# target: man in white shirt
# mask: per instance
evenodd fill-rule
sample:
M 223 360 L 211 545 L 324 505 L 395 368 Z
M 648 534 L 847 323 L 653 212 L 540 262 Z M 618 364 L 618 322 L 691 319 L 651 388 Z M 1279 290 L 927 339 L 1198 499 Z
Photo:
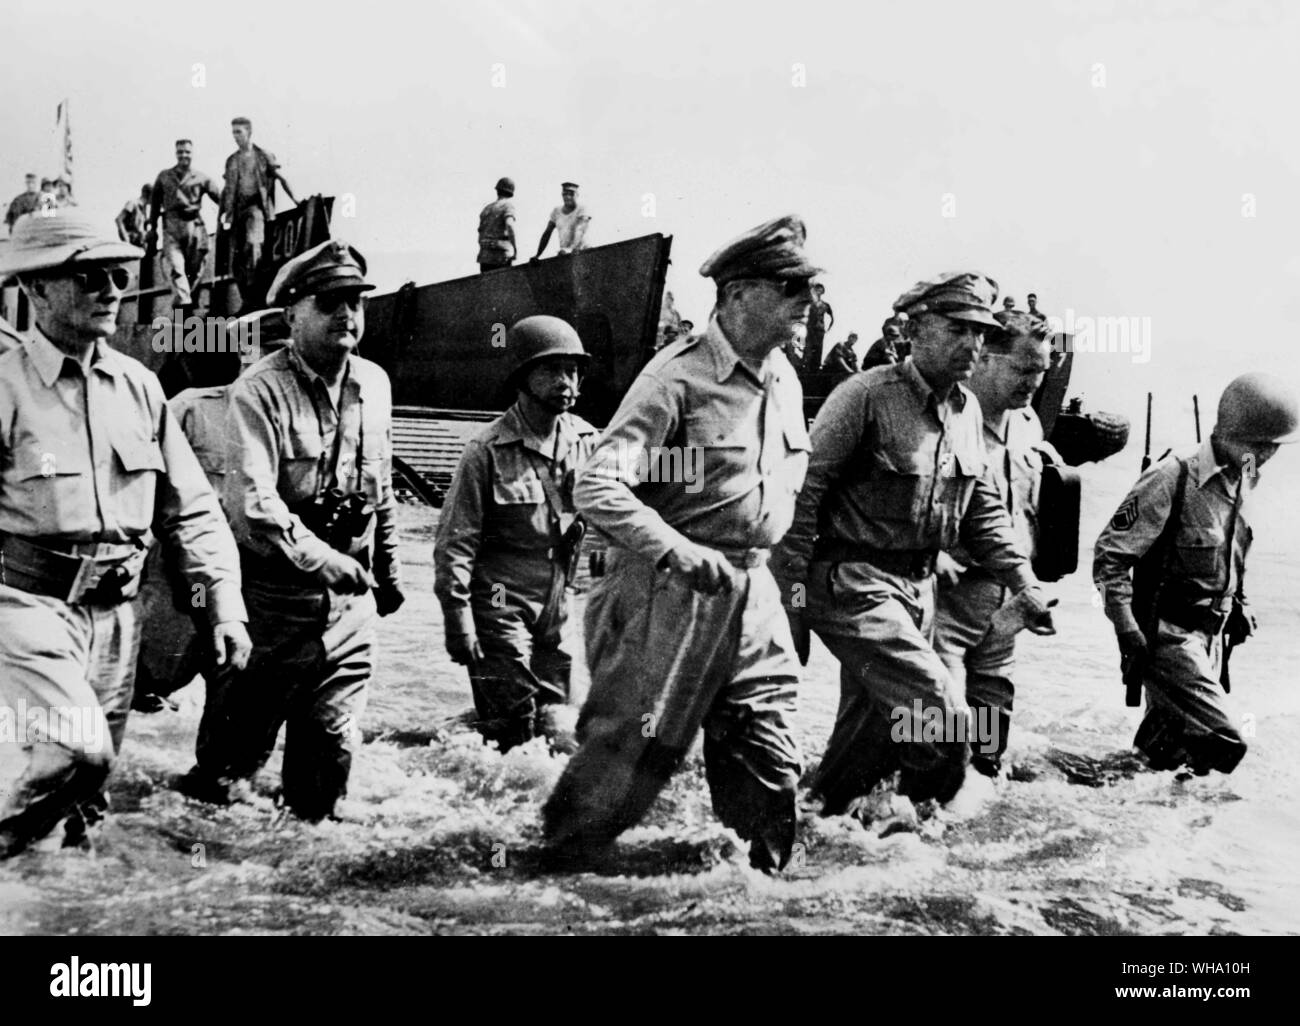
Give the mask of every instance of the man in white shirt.
M 585 249 L 585 237 L 590 218 L 586 208 L 577 202 L 577 193 L 579 186 L 575 183 L 565 181 L 562 185 L 562 205 L 554 208 L 540 242 L 534 259 L 540 258 L 550 240 L 552 233 L 558 231 L 559 254 L 574 253 Z

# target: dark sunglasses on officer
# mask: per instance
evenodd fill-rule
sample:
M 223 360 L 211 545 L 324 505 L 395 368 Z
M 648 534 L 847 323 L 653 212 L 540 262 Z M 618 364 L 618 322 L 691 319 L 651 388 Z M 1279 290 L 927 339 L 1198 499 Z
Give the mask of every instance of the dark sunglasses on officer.
M 130 271 L 124 266 L 95 266 L 85 270 L 73 272 L 70 276 L 82 292 L 89 294 L 97 294 L 103 291 L 110 282 L 118 292 L 126 291 L 131 279 Z
M 813 277 L 794 277 L 790 278 L 765 277 L 754 279 L 774 286 L 780 290 L 784 298 L 793 299 L 811 291 L 814 281 Z
M 312 297 L 317 309 L 324 314 L 332 314 L 345 303 L 354 310 L 364 309 L 366 297 L 363 292 L 355 289 L 336 289 L 316 294 Z

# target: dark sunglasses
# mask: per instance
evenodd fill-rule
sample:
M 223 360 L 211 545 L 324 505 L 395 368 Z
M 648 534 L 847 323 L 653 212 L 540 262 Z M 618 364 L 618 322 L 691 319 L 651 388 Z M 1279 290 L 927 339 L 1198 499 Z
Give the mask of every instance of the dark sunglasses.
M 761 278 L 757 279 L 779 288 L 784 298 L 791 299 L 799 296 L 810 290 L 813 280 L 809 277 L 802 277 L 798 278 Z
M 95 267 L 84 271 L 74 272 L 72 278 L 83 292 L 91 294 L 97 294 L 103 291 L 110 281 L 117 291 L 125 291 L 130 282 L 130 273 L 126 267 L 105 268 L 101 267 Z
M 364 307 L 366 298 L 362 293 L 350 291 L 346 289 L 339 289 L 315 294 L 313 298 L 317 309 L 323 314 L 333 314 L 341 305 L 349 300 L 354 301 L 348 305 L 354 305 L 359 309 Z

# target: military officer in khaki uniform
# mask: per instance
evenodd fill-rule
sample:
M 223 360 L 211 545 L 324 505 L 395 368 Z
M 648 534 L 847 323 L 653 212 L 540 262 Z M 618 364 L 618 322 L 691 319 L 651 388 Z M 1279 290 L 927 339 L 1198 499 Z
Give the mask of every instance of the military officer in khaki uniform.
M 591 592 L 584 625 L 592 686 L 577 727 L 581 746 L 543 809 L 547 837 L 562 852 L 609 842 L 641 817 L 703 729 L 705 761 L 715 812 L 751 844 L 751 863 L 767 872 L 786 865 L 794 842 L 800 755 L 791 729 L 799 667 L 767 559 L 789 524 L 807 463 L 808 440 L 798 379 L 780 348 L 805 331 L 817 268 L 805 257 L 803 221 L 788 216 L 759 226 L 715 252 L 700 269 L 717 283 L 717 307 L 704 334 L 668 345 L 652 358 L 626 395 L 577 484 L 578 509 L 611 541 L 607 572 Z
M 196 674 L 210 670 L 204 638 L 195 630 L 198 619 L 193 597 L 179 582 L 161 546 L 156 546 L 146 562 L 141 598 L 142 637 L 132 709 L 145 713 L 177 708 L 169 696 L 187 685 Z M 226 422 L 230 396 L 237 371 L 256 363 L 257 347 L 250 344 L 246 353 L 186 353 L 186 377 L 194 384 L 167 401 L 213 489 L 220 499 L 225 476 Z M 232 347 L 237 339 L 235 327 L 230 336 Z
M 1007 508 L 1019 551 L 1032 560 L 1036 552 L 1038 498 L 1044 460 L 1061 461 L 1043 437 L 1042 425 L 1030 404 L 1051 363 L 1050 334 L 1046 324 L 1021 313 L 1001 311 L 993 316 L 1003 327 L 989 331 L 968 386 L 983 412 L 983 439 L 992 476 Z M 1006 586 L 959 545 L 951 552 L 936 556 L 938 577 L 935 647 L 970 709 L 973 728 L 971 767 L 988 776 L 997 777 L 1006 748 L 1014 695 L 1015 635 L 992 629 L 993 616 L 1009 598 Z M 992 736 L 979 736 L 981 726 Z
M 588 359 L 575 329 L 559 318 L 533 315 L 516 323 L 507 334 L 507 352 L 514 355 L 509 381 L 518 391 L 518 401 L 465 448 L 441 512 L 434 551 L 435 592 L 443 609 L 447 650 L 454 661 L 469 668 L 480 733 L 504 751 L 537 735 L 556 733 L 547 708 L 568 701 L 572 659 L 562 638 L 569 607 L 568 589 L 578 560 L 583 524 L 575 515 L 573 488 L 576 475 L 596 444 L 597 430 L 571 412 Z
M 1155 770 L 1187 766 L 1195 773 L 1232 772 L 1247 748 L 1223 701 L 1225 646 L 1242 643 L 1255 630 L 1244 592 L 1245 561 L 1252 541 L 1248 503 L 1260 470 L 1282 444 L 1300 440 L 1300 404 L 1292 391 L 1272 375 L 1247 373 L 1230 383 L 1221 396 L 1214 431 L 1198 448 L 1177 452 L 1145 471 L 1096 541 L 1093 574 L 1124 659 L 1144 681 L 1147 711 L 1134 742 Z
M 69 816 L 69 837 L 103 811 L 102 787 L 123 740 L 140 638 L 134 599 L 152 528 L 174 547 L 179 571 L 191 588 L 201 594 L 217 663 L 242 667 L 249 651 L 235 546 L 212 492 L 151 371 L 108 346 L 129 274 L 127 264 L 142 257 L 141 250 L 105 235 L 70 208 L 24 219 L 0 263 L 0 279 L 16 274 L 31 304 L 35 325 L 27 342 L 0 357 L 0 709 L 17 718 L 20 777 L 0 782 L 0 859 L 19 850 Z
M 809 476 L 799 498 L 792 526 L 778 552 L 782 596 L 803 646 L 811 626 L 841 663 L 841 701 L 835 727 L 815 783 L 827 815 L 838 814 L 900 767 L 899 793 L 912 801 L 953 799 L 964 780 L 968 733 L 964 700 L 932 645 L 936 556 L 961 541 L 976 560 L 1017 595 L 1014 603 L 1027 617 L 1047 616 L 1026 557 L 1019 551 L 1003 500 L 988 470 L 980 405 L 963 384 L 972 374 L 986 329 L 999 327 L 992 315 L 997 283 L 979 273 L 955 273 L 919 283 L 896 301 L 894 310 L 907 313 L 912 355 L 902 362 L 855 375 L 835 389 L 814 421 Z M 924 725 L 936 718 L 944 726 L 940 741 Z
M 286 263 L 277 274 L 267 301 L 284 307 L 294 343 L 259 362 L 236 381 L 230 398 L 223 502 L 239 545 L 254 648 L 247 671 L 211 687 L 199 734 L 196 766 L 186 783 L 189 793 L 219 801 L 231 797 L 230 785 L 253 775 L 268 758 L 281 725 L 287 723 L 282 795 L 291 812 L 313 822 L 333 815 L 346 790 L 372 663 L 375 614 L 388 615 L 402 604 L 391 471 L 391 391 L 387 376 L 378 366 L 354 354 L 364 330 L 365 262 L 358 252 L 340 240 L 330 240 Z

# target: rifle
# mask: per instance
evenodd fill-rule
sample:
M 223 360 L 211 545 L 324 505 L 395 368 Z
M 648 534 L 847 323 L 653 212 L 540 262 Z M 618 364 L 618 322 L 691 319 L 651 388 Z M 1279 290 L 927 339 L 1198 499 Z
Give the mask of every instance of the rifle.
M 1150 452 L 1151 434 L 1152 412 L 1152 393 L 1148 392 L 1147 398 L 1145 432 L 1144 453 L 1141 463 L 1141 471 L 1145 472 L 1149 467 L 1151 463 Z
M 1194 394 L 1193 397 L 1194 416 L 1196 440 L 1199 445 L 1202 441 L 1199 409 L 1199 400 L 1198 395 Z

